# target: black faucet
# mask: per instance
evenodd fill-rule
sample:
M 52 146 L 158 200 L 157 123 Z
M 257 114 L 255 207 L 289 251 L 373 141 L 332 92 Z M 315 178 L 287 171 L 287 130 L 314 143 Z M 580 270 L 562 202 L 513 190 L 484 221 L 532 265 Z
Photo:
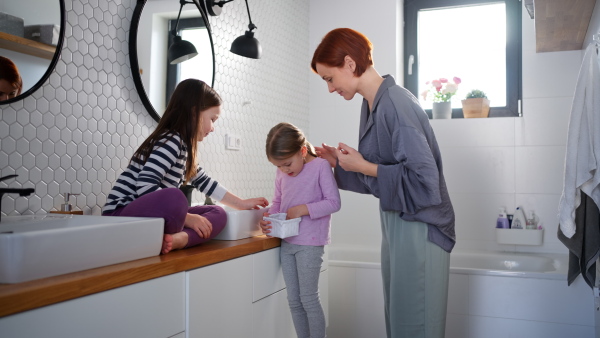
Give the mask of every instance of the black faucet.
M 34 192 L 34 188 L 0 188 L 0 202 L 2 197 L 5 193 L 17 193 L 21 196 L 28 196 Z M 0 181 L 2 181 L 8 179 L 17 177 L 19 175 L 7 175 L 9 176 L 0 177 Z M 0 213 L 0 218 L 1 216 L 1 211 Z

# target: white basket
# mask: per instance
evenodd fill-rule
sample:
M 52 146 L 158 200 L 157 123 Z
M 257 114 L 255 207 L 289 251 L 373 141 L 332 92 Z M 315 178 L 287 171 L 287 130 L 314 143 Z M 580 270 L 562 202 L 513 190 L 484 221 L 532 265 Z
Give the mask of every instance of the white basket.
M 266 221 L 270 221 L 272 227 L 268 235 L 273 237 L 284 238 L 298 235 L 299 231 L 299 224 L 302 218 L 297 218 L 286 220 L 287 213 L 278 213 L 276 214 L 272 214 L 269 216 L 262 217 Z

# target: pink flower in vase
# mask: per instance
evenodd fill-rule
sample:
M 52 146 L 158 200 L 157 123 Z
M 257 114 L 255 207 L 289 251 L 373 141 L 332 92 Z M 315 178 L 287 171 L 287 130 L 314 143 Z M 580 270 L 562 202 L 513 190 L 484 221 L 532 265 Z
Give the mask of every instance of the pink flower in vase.
M 430 89 L 420 93 L 420 97 L 421 95 L 425 101 L 429 98 L 434 102 L 450 102 L 453 95 L 455 95 L 458 89 L 458 85 L 461 83 L 461 79 L 458 77 L 453 77 L 451 82 L 446 78 L 439 78 L 426 82 Z

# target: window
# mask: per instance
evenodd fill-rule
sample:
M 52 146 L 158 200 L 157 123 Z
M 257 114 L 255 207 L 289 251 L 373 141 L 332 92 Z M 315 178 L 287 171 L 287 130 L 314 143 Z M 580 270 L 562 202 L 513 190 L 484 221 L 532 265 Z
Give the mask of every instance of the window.
M 189 78 L 199 79 L 212 86 L 214 75 L 214 69 L 206 65 L 213 65 L 213 59 L 212 48 L 205 48 L 212 45 L 208 31 L 201 17 L 193 17 L 195 18 L 180 19 L 178 27 L 178 33 L 183 39 L 192 43 L 198 51 L 198 55 L 190 59 L 175 65 L 168 64 L 167 69 L 167 83 L 166 102 L 168 102 L 177 84 L 182 81 Z M 169 33 L 168 45 L 170 46 L 173 42 L 173 37 L 171 31 L 176 23 L 175 19 L 169 21 Z
M 427 87 L 425 82 L 442 77 L 452 81 L 453 76 L 459 77 L 462 81 L 456 94 L 452 99 L 453 118 L 462 117 L 461 101 L 470 90 L 475 89 L 483 90 L 490 100 L 490 116 L 518 116 L 520 111 L 521 87 L 521 2 L 517 0 L 404 0 L 404 17 L 405 59 L 407 63 L 404 73 L 405 87 L 415 95 L 429 114 L 431 114 L 431 100 L 425 101 L 420 95 Z

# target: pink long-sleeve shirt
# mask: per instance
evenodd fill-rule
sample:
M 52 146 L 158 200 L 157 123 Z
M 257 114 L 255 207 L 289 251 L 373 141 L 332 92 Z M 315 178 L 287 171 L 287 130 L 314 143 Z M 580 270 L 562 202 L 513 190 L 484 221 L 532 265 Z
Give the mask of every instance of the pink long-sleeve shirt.
M 284 240 L 291 244 L 319 246 L 329 244 L 331 240 L 330 232 L 331 214 L 340 210 L 341 202 L 339 191 L 331 167 L 327 161 L 321 158 L 316 158 L 304 165 L 302 170 L 296 177 L 291 177 L 277 169 L 275 185 L 275 193 L 270 210 L 271 214 L 286 212 L 289 208 L 299 205 L 306 204 L 309 212 L 309 216 L 303 216 L 299 225 L 299 235 L 285 238 Z

